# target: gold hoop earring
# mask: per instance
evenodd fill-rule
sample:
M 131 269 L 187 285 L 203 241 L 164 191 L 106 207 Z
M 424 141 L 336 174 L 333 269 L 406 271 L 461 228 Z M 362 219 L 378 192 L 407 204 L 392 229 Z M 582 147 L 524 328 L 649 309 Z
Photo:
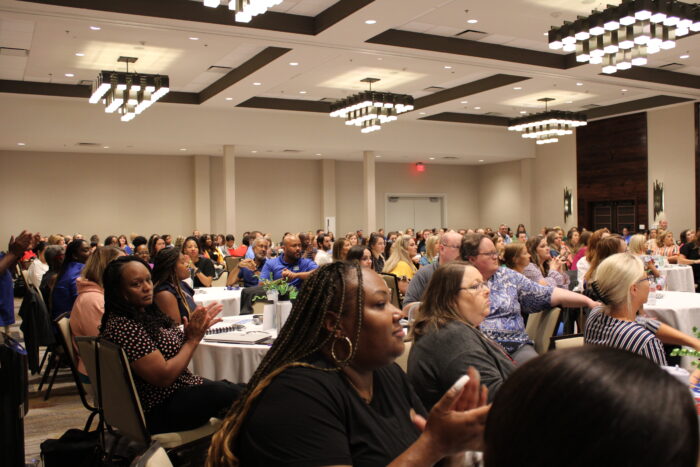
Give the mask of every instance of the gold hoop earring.
M 343 365 L 347 364 L 350 360 L 352 356 L 353 352 L 353 345 L 351 340 L 346 336 L 340 338 L 336 337 L 333 341 L 331 347 L 331 355 L 334 361 L 338 365 Z M 348 356 L 344 360 L 340 360 L 336 355 L 335 346 L 338 341 L 343 341 L 347 343 L 348 349 Z

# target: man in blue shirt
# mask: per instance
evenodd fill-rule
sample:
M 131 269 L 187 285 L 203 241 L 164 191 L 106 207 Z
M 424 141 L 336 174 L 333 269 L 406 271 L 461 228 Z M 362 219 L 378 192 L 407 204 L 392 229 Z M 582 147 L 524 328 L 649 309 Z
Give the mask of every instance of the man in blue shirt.
M 233 285 L 237 282 L 243 282 L 243 287 L 252 287 L 258 285 L 261 272 L 267 260 L 267 255 L 270 243 L 267 239 L 260 237 L 253 241 L 252 245 L 254 252 L 254 259 L 244 258 L 229 274 L 227 284 L 229 286 Z
M 251 231 L 248 237 L 248 244 L 249 246 L 245 256 L 246 259 L 255 259 L 255 255 L 253 247 L 253 243 L 255 239 L 259 238 L 263 238 L 263 236 L 262 232 L 256 231 Z
M 306 258 L 302 258 L 302 253 L 301 242 L 298 236 L 293 234 L 287 234 L 283 240 L 283 255 L 268 260 L 262 270 L 260 278 L 264 280 L 284 278 L 287 278 L 290 284 L 300 289 L 303 282 L 318 266 L 314 261 Z

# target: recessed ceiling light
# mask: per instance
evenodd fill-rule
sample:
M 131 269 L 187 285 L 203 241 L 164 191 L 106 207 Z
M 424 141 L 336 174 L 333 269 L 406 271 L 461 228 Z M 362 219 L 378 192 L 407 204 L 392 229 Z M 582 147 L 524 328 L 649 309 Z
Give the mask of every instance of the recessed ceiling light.
M 435 157 L 429 157 L 429 160 L 435 160 Z
M 376 155 L 375 158 L 381 158 L 381 155 Z
M 544 32 L 543 34 L 544 36 L 548 36 L 550 34 L 548 32 Z
M 466 104 L 469 102 L 467 101 L 460 101 L 461 104 Z
M 377 59 L 378 61 L 382 61 L 384 59 L 382 57 L 378 57 Z
M 621 92 L 626 92 L 629 90 L 625 89 L 621 89 Z
M 189 40 L 196 41 L 200 40 L 199 39 L 198 37 L 189 37 Z
M 255 86 L 260 86 L 263 84 L 259 82 L 253 82 L 255 83 L 251 83 Z
M 419 112 L 420 115 L 424 115 L 427 113 L 423 112 Z
M 111 147 L 107 146 L 103 146 L 103 149 L 108 149 Z
M 18 146 L 26 146 L 26 143 L 22 142 L 18 142 L 17 145 Z
M 574 102 L 572 101 L 565 101 L 566 104 L 571 104 Z
M 67 73 L 66 72 L 65 77 L 69 77 L 70 78 L 76 76 L 72 73 Z
M 97 26 L 90 26 L 90 29 L 94 31 L 97 31 L 101 30 L 101 27 Z
M 225 100 L 230 101 L 234 99 L 231 97 L 226 97 Z
M 485 160 L 482 159 L 478 160 L 478 162 L 485 162 L 483 161 Z
M 317 153 L 314 155 L 318 156 L 322 156 L 322 153 Z
M 300 64 L 297 62 L 289 62 L 289 65 L 292 66 L 297 66 Z
M 308 92 L 306 91 L 302 91 L 304 90 L 298 92 L 301 94 L 305 94 Z
M 252 150 L 251 153 L 255 154 L 255 153 L 259 152 L 256 150 Z
M 447 65 L 443 67 L 445 68 L 443 69 L 452 69 L 452 66 Z
M 181 148 L 178 150 L 183 151 L 187 151 L 187 148 Z
M 679 57 L 681 59 L 686 59 L 690 57 L 690 55 L 688 54 L 684 54 Z
M 526 114 L 529 112 L 525 111 L 520 111 L 520 114 Z
M 478 106 L 473 108 L 476 110 L 480 110 L 482 108 Z
M 583 86 L 583 83 L 579 82 L 577 82 L 576 85 L 579 86 Z
M 77 52 L 79 53 L 75 53 L 75 56 L 81 57 L 85 56 L 85 54 L 81 52 Z
M 467 23 L 471 24 L 475 24 L 478 23 L 478 20 L 474 19 L 471 19 L 467 20 Z
M 514 90 L 522 90 L 522 87 L 518 86 L 517 86 L 512 89 Z
M 376 24 L 377 22 L 378 21 L 374 20 L 369 19 L 371 20 L 367 20 L 366 19 L 365 24 L 370 25 Z

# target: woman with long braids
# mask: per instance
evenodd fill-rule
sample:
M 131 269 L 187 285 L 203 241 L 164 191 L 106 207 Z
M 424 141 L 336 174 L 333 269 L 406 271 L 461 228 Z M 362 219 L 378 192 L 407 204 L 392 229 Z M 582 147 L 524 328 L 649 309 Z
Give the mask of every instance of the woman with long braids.
M 119 345 L 125 352 L 133 372 L 136 386 L 144 412 L 147 426 L 151 434 L 189 430 L 205 424 L 211 417 L 223 416 L 241 392 L 241 387 L 225 381 L 210 381 L 192 374 L 187 367 L 194 352 L 208 328 L 222 319 L 216 317 L 223 307 L 215 303 L 195 309 L 188 319 L 183 320 L 184 325 L 182 330 L 153 304 L 153 287 L 149 268 L 143 260 L 134 256 L 124 256 L 108 264 L 103 276 L 105 307 L 101 328 L 101 337 Z
M 184 280 L 190 277 L 190 272 L 188 268 L 189 259 L 176 248 L 164 248 L 157 253 L 155 260 L 152 275 L 154 287 L 154 300 L 159 309 L 177 324 L 181 324 L 184 318 L 189 318 L 190 313 L 197 307 L 193 299 L 194 291 Z
M 480 388 L 478 371 L 469 369 L 470 380 L 462 376 L 427 415 L 402 370 L 393 362 L 404 350 L 404 332 L 399 322 L 401 311 L 391 305 L 389 291 L 382 279 L 371 269 L 344 262 L 336 262 L 317 269 L 307 280 L 283 329 L 248 384 L 248 389 L 232 409 L 212 441 L 208 459 L 208 466 L 259 465 L 397 465 L 426 466 L 467 449 L 478 448 L 488 408 L 484 406 L 487 391 Z

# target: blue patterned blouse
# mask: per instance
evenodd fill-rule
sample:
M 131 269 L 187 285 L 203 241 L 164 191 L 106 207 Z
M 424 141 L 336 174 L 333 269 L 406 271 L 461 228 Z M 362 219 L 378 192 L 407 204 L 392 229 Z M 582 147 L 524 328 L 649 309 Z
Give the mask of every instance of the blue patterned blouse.
M 480 328 L 483 333 L 503 346 L 511 355 L 524 345 L 533 343 L 526 333 L 523 319 L 520 313 L 535 313 L 551 308 L 552 287 L 539 285 L 517 272 L 506 268 L 499 268 L 487 282 L 490 288 L 490 313 L 481 324 Z

